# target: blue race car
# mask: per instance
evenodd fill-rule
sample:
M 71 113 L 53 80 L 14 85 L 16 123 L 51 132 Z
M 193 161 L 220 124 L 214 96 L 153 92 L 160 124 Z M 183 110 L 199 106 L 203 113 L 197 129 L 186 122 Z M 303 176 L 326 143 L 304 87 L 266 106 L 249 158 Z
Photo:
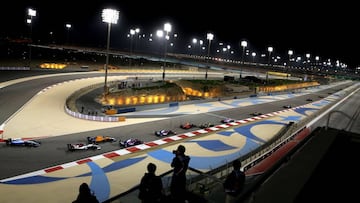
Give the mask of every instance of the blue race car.
M 28 140 L 20 138 L 10 138 L 6 140 L 6 144 L 9 146 L 19 146 L 34 147 L 38 147 L 42 144 L 38 141 L 32 140 Z
M 144 143 L 143 141 L 136 138 L 129 138 L 129 139 L 122 141 L 120 139 L 119 144 L 121 148 L 123 148 L 132 147 L 136 145 L 139 145 Z
M 157 136 L 161 136 L 159 137 L 163 136 L 176 135 L 177 133 L 175 131 L 162 129 L 162 130 L 155 131 L 155 133 L 153 133 Z

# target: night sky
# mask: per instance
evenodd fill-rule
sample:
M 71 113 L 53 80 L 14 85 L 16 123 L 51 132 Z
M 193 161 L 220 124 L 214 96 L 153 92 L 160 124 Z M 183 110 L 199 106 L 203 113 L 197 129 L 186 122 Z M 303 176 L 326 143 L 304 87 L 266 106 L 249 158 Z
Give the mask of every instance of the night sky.
M 73 27 L 70 32 L 71 42 L 79 44 L 97 46 L 106 45 L 106 37 L 107 25 L 101 21 L 101 12 L 103 8 L 111 7 L 120 11 L 120 18 L 117 25 L 112 25 L 111 40 L 111 47 L 122 49 L 125 45 L 123 40 L 131 27 L 140 27 L 143 33 L 153 33 L 158 29 L 162 29 L 165 22 L 170 22 L 173 28 L 173 32 L 178 33 L 184 47 L 191 42 L 192 37 L 203 38 L 206 42 L 206 32 L 213 32 L 216 40 L 231 44 L 239 53 L 239 42 L 245 38 L 248 42 L 249 48 L 266 54 L 268 46 L 274 46 L 274 52 L 286 56 L 289 49 L 294 50 L 295 54 L 304 57 L 306 53 L 310 53 L 313 58 L 316 54 L 323 60 L 328 58 L 342 62 L 353 68 L 360 66 L 360 59 L 357 51 L 360 46 L 359 15 L 355 3 L 349 3 L 341 2 L 321 4 L 314 1 L 284 1 L 280 2 L 272 1 L 229 1 L 225 0 L 219 1 L 163 1 L 125 0 L 101 1 L 95 0 L 81 1 L 75 0 L 49 1 L 28 1 L 24 2 L 13 0 L 2 4 L 0 37 L 23 37 L 29 35 L 29 27 L 25 22 L 27 15 L 26 10 L 30 7 L 37 10 L 37 15 L 33 22 L 33 37 L 44 42 L 51 32 L 58 43 L 63 42 L 66 37 L 65 23 L 71 23 Z

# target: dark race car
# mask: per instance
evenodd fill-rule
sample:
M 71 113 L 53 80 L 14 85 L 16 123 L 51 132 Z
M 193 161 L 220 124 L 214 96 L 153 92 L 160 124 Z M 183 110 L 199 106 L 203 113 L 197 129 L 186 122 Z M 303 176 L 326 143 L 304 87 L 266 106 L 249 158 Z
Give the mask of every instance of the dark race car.
M 197 126 L 194 124 L 192 124 L 188 122 L 183 124 L 182 125 L 181 123 L 180 128 L 185 129 L 189 129 L 192 128 Z
M 203 129 L 211 127 L 214 127 L 214 124 L 208 123 L 203 123 L 199 125 L 199 128 Z
M 69 151 L 86 150 L 99 150 L 102 148 L 99 145 L 91 143 L 89 144 L 79 143 L 75 143 L 77 144 L 67 144 L 68 149 Z
M 95 143 L 110 142 L 116 142 L 116 138 L 111 137 L 107 136 L 103 136 L 100 135 L 93 137 L 87 137 L 87 139 L 88 143 L 92 143 L 97 144 Z
M 176 135 L 176 132 L 175 131 L 162 129 L 163 130 L 155 131 L 155 135 L 158 136 L 163 136 Z
M 282 107 L 288 109 L 291 108 L 293 107 L 290 105 L 285 105 Z
M 38 147 L 42 144 L 38 141 L 32 140 L 28 140 L 20 138 L 10 138 L 6 140 L 6 145 L 11 146 L 19 146 L 34 147 Z
M 254 112 L 249 115 L 254 116 L 259 116 L 264 114 L 260 112 L 259 112 Z
M 120 139 L 119 144 L 121 148 L 125 148 L 133 146 L 142 144 L 144 143 L 143 141 L 136 138 L 129 138 L 129 139 L 122 141 Z

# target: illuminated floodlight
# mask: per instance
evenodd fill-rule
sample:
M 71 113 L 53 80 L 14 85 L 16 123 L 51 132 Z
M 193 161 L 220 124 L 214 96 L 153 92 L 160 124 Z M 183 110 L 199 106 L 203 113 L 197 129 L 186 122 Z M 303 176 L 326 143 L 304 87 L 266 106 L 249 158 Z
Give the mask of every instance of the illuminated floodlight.
M 35 17 L 36 15 L 36 10 L 29 8 L 28 11 L 28 15 L 32 17 Z
M 207 40 L 211 41 L 212 39 L 213 41 L 214 35 L 212 33 L 207 33 Z
M 136 31 L 134 29 L 130 29 L 130 35 L 135 35 Z
M 164 34 L 163 30 L 157 30 L 156 35 L 157 37 L 161 38 L 165 35 Z
M 241 41 L 241 46 L 243 47 L 247 47 L 247 41 Z
M 103 22 L 114 24 L 117 24 L 118 18 L 119 20 L 119 11 L 112 9 L 103 9 L 102 14 L 102 18 Z
M 171 32 L 172 27 L 170 23 L 165 23 L 164 26 L 164 31 L 168 33 L 169 32 Z

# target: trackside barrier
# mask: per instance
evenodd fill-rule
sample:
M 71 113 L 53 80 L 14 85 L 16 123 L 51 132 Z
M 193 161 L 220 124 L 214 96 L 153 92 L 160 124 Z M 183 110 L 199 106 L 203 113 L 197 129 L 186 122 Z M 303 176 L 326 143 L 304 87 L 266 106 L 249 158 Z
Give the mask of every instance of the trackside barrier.
M 82 119 L 95 121 L 110 122 L 114 122 L 125 121 L 125 117 L 122 117 L 120 120 L 120 117 L 112 116 L 101 116 L 89 115 L 85 115 L 77 112 L 71 111 L 66 105 L 65 108 L 65 112 L 70 115 L 76 118 L 78 118 Z
M 30 70 L 30 67 L 0 67 L 0 70 Z
M 179 105 L 179 103 L 177 102 L 171 102 L 173 103 L 169 103 L 169 107 L 174 107 Z
M 130 108 L 114 109 L 109 109 L 105 111 L 105 114 L 108 115 L 123 114 L 121 113 L 135 112 L 136 110 L 135 106 Z
M 117 114 L 126 113 L 131 112 L 135 112 L 136 110 L 136 108 L 135 107 L 131 107 L 131 108 L 117 109 Z

